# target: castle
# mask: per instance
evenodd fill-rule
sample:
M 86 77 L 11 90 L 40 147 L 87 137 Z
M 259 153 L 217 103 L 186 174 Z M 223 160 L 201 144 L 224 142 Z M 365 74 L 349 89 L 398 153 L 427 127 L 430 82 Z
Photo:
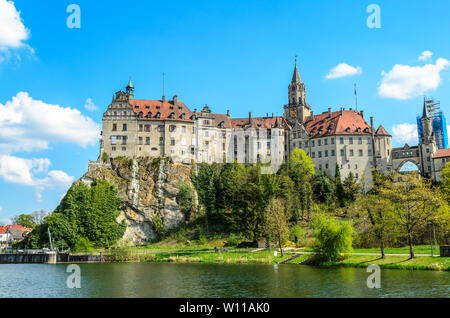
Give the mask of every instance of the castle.
M 191 110 L 174 95 L 172 100 L 166 100 L 164 95 L 161 100 L 135 100 L 134 95 L 134 87 L 130 80 L 125 91 L 117 91 L 103 116 L 103 126 L 99 159 L 106 155 L 110 157 L 122 156 L 131 158 L 144 157 L 171 157 L 174 163 L 229 162 L 252 163 L 270 163 L 270 168 L 267 173 L 275 172 L 282 163 L 287 161 L 292 151 L 296 148 L 303 149 L 311 158 L 317 173 L 325 172 L 329 177 L 334 178 L 336 164 L 340 167 L 342 178 L 346 178 L 350 172 L 362 182 L 371 183 L 371 172 L 374 168 L 385 173 L 393 170 L 398 170 L 408 161 L 416 164 L 421 172 L 439 180 L 443 164 L 450 159 L 450 149 L 437 150 L 429 117 L 424 106 L 422 143 L 411 151 L 408 146 L 392 149 L 391 136 L 382 125 L 375 129 L 373 118 L 367 123 L 362 110 L 344 109 L 334 111 L 330 108 L 321 114 L 314 114 L 311 106 L 307 103 L 306 88 L 295 65 L 291 82 L 288 87 L 288 104 L 284 106 L 284 113 L 282 117 L 267 114 L 263 117 L 253 117 L 250 112 L 248 118 L 232 118 L 229 111 L 225 114 L 213 113 L 206 104 L 201 111 Z

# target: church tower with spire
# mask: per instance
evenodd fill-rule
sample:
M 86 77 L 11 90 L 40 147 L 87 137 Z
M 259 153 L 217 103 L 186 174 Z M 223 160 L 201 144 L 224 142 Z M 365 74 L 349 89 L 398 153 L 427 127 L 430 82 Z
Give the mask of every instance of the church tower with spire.
M 311 108 L 306 102 L 306 93 L 305 84 L 301 80 L 297 66 L 296 61 L 293 75 L 292 80 L 288 87 L 288 104 L 284 106 L 285 113 L 285 117 L 287 121 L 293 123 L 297 121 L 302 123 L 310 116 Z
M 126 92 L 128 95 L 130 100 L 134 100 L 134 87 L 131 81 L 131 77 L 129 80 L 129 82 L 126 88 Z

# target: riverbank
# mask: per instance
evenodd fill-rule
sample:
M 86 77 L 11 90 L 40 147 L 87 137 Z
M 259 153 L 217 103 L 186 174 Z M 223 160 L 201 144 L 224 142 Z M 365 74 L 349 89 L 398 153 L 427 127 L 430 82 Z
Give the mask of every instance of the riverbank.
M 152 262 L 159 263 L 163 262 L 178 263 L 195 263 L 218 264 L 281 264 L 279 263 L 294 265 L 303 264 L 308 265 L 309 261 L 314 255 L 310 253 L 286 253 L 281 257 L 279 252 L 277 257 L 265 250 L 257 252 L 206 252 L 169 252 L 155 253 L 144 255 L 141 259 L 142 262 Z M 321 267 L 347 267 L 364 268 L 371 264 L 378 264 L 380 268 L 393 269 L 450 271 L 450 257 L 444 257 L 419 256 L 410 260 L 408 255 L 388 255 L 382 260 L 379 255 L 357 255 L 347 254 L 342 261 L 334 262 L 329 262 L 313 265 Z

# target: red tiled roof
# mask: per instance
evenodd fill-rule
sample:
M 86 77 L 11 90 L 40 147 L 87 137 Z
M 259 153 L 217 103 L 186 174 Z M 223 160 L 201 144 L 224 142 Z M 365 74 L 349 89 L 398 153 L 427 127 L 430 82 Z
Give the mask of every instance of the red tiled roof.
M 382 125 L 380 125 L 376 132 L 376 135 L 385 136 L 391 136 L 385 129 Z
M 185 121 L 192 122 L 191 117 L 192 113 L 185 104 L 181 101 L 177 101 L 176 107 L 173 101 L 164 101 L 164 103 L 160 100 L 130 100 L 129 102 L 132 106 L 135 113 L 139 116 L 140 113 L 142 113 L 142 120 L 148 120 L 147 116 L 151 111 L 151 120 L 172 120 Z M 160 118 L 156 118 L 156 113 L 160 113 Z M 169 117 L 172 113 L 174 114 L 173 119 Z M 182 120 L 182 114 L 186 116 Z
M 450 149 L 448 148 L 446 149 L 440 149 L 435 152 L 433 156 L 433 158 L 441 158 L 450 157 Z
M 6 229 L 4 227 L 0 226 L 0 234 L 5 234 L 6 233 Z
M 30 232 L 33 230 L 30 228 L 26 228 L 21 225 L 7 225 L 3 227 L 1 225 L 0 228 L 0 234 L 4 234 L 5 233 L 11 228 L 15 228 L 19 229 L 23 232 Z
M 370 126 L 366 122 L 361 114 L 352 110 L 344 110 L 340 111 L 332 112 L 330 117 L 328 111 L 314 116 L 314 121 L 309 117 L 305 123 L 305 127 L 312 138 L 333 135 L 361 135 L 370 134 L 371 132 Z
M 259 129 L 264 128 L 269 129 L 275 127 L 281 127 L 284 123 L 284 119 L 281 117 L 252 117 L 251 120 L 251 125 L 249 125 L 249 118 L 232 118 L 231 120 L 232 126 L 234 129 L 239 128 L 250 128 Z

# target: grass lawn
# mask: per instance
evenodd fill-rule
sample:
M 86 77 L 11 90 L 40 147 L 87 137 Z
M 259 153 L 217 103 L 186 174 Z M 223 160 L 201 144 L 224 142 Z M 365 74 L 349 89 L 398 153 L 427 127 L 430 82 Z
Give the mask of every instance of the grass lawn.
M 385 248 L 385 254 L 408 254 L 409 256 L 409 248 L 410 247 L 406 246 L 405 247 L 393 248 Z M 429 245 L 417 245 L 419 246 L 414 246 L 414 250 L 415 254 L 424 254 L 432 256 L 431 255 L 431 249 Z M 374 253 L 381 254 L 381 252 L 380 248 L 355 248 L 352 253 Z M 438 246 L 436 249 L 433 245 L 433 255 L 439 255 L 440 251 Z M 310 252 L 314 251 L 311 247 L 306 247 L 303 251 Z
M 409 269 L 414 270 L 418 269 L 425 270 L 441 270 L 450 271 L 450 257 L 433 257 L 429 256 L 417 257 L 411 260 L 406 256 L 387 256 L 384 260 L 374 255 L 348 255 L 343 261 L 326 263 L 322 266 L 332 266 L 355 267 L 366 267 L 370 264 L 378 264 L 381 268 L 398 269 Z

